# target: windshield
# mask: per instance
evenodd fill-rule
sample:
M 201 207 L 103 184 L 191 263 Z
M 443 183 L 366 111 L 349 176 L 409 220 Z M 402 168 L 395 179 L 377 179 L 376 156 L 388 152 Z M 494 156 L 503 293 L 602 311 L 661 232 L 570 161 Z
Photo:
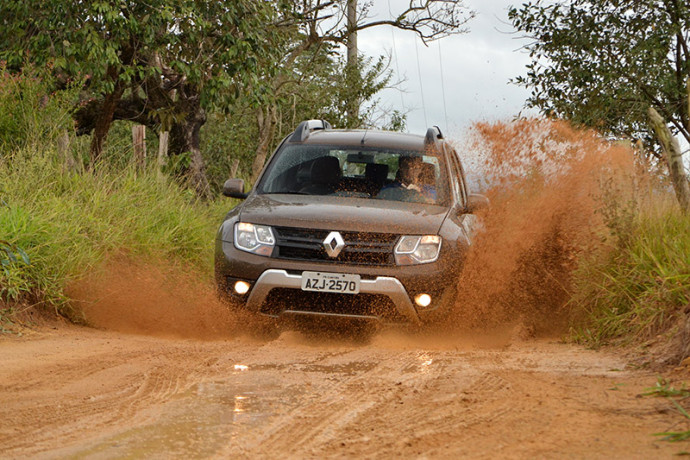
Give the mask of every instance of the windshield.
M 419 152 L 373 148 L 362 148 L 326 145 L 286 145 L 276 155 L 257 188 L 258 193 L 273 194 L 297 194 L 341 196 L 438 204 L 446 203 L 448 197 L 447 172 L 441 156 L 423 154 Z

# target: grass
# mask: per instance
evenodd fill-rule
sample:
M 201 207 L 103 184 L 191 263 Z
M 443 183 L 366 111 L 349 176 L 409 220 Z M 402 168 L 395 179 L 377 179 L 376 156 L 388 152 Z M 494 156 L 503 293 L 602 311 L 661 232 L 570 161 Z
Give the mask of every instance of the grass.
M 664 397 L 668 399 L 685 419 L 690 420 L 690 415 L 678 402 L 690 397 L 690 389 L 686 388 L 685 383 L 681 384 L 681 387 L 677 389 L 673 387 L 663 378 L 658 378 L 657 382 L 654 387 L 647 389 L 642 395 L 649 396 Z M 663 439 L 672 442 L 678 442 L 690 439 L 690 429 L 683 431 L 674 431 L 655 433 L 656 436 L 663 436 Z
M 0 300 L 44 302 L 66 315 L 72 315 L 62 291 L 71 280 L 81 277 L 102 262 L 108 254 L 125 253 L 136 256 L 178 261 L 210 275 L 214 234 L 221 217 L 230 206 L 228 202 L 206 203 L 197 201 L 194 194 L 152 170 L 142 172 L 131 168 L 116 170 L 104 164 L 94 169 L 98 172 L 65 173 L 54 151 L 26 148 L 0 158 L 0 229 L 6 262 L 0 272 Z M 8 258 L 9 253 L 26 254 L 26 260 L 22 257 Z
M 609 339 L 623 337 L 629 340 L 648 338 L 667 331 L 677 318 L 684 307 L 690 303 L 690 223 L 690 217 L 671 206 L 659 206 L 638 213 L 629 228 L 627 237 L 613 248 L 581 259 L 579 270 L 575 273 L 575 288 L 570 304 L 572 310 L 580 312 L 581 322 L 573 328 L 576 340 L 596 346 Z
M 194 193 L 155 169 L 138 171 L 131 166 L 131 138 L 128 124 L 116 123 L 109 135 L 103 162 L 86 172 L 80 163 L 88 154 L 88 137 L 70 136 L 70 150 L 78 165 L 76 172 L 66 171 L 57 152 L 58 139 L 66 132 L 73 132 L 72 110 L 80 94 L 81 85 L 77 81 L 67 90 L 57 91 L 49 71 L 28 66 L 19 74 L 9 73 L 0 62 L 0 333 L 13 315 L 12 305 L 21 310 L 36 304 L 47 305 L 74 319 L 63 290 L 70 282 L 87 274 L 111 255 L 125 254 L 154 262 L 167 260 L 209 276 L 212 268 L 213 237 L 221 218 L 231 206 L 229 201 L 199 202 Z

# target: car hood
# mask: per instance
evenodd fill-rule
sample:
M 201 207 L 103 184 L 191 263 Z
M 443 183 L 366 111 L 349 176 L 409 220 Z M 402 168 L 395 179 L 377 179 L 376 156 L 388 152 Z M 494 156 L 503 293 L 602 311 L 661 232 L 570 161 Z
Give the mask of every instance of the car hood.
M 348 197 L 276 194 L 256 194 L 249 197 L 242 205 L 240 221 L 266 225 L 347 231 L 409 234 L 437 234 L 448 212 L 448 207 L 434 205 Z

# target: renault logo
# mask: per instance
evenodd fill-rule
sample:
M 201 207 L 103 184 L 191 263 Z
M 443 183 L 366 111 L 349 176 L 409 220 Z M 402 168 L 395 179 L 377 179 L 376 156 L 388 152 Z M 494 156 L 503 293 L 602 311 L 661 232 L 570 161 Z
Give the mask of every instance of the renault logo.
M 345 246 L 345 242 L 339 232 L 335 231 L 329 233 L 323 242 L 323 246 L 325 250 L 329 257 L 333 258 L 337 257 Z

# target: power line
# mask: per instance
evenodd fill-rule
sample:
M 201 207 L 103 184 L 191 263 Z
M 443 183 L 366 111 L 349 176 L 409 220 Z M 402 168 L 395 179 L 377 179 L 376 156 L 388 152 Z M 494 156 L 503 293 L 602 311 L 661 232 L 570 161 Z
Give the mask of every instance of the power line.
M 422 102 L 423 114 L 424 114 L 425 126 L 429 126 L 428 124 L 425 105 L 425 101 L 423 87 L 421 71 L 419 60 L 419 57 L 417 39 L 414 40 L 415 46 L 417 65 L 418 74 L 420 86 L 420 90 Z
M 401 77 L 397 52 L 397 49 L 395 37 L 395 27 L 390 27 L 392 39 L 393 47 L 393 59 L 395 63 L 396 69 L 396 74 L 399 80 Z M 398 91 L 401 101 L 401 109 L 404 114 L 405 108 L 405 104 L 402 92 L 398 87 Z M 389 15 L 393 16 L 392 15 L 392 11 L 390 3 L 390 0 L 388 0 L 388 5 Z
M 444 81 L 444 75 L 442 62 L 443 62 L 440 39 L 438 41 L 439 61 L 440 73 L 442 93 L 444 113 L 445 125 L 445 129 L 448 130 L 449 128 L 446 103 L 446 97 Z

